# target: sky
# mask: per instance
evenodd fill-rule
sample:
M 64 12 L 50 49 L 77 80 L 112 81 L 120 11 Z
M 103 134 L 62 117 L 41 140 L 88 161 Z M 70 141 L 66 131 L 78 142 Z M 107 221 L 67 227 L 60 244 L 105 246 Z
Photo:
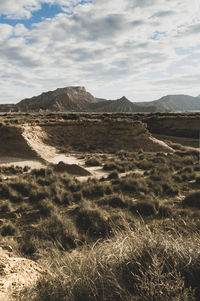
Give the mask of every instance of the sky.
M 15 103 L 24 98 L 35 96 L 43 92 L 66 86 L 85 86 L 87 90 L 95 96 L 110 99 L 115 99 L 125 96 L 132 101 L 147 101 L 154 100 L 169 94 L 184 94 L 196 96 L 200 94 L 200 0 L 68 0 L 0 0 L 0 103 Z

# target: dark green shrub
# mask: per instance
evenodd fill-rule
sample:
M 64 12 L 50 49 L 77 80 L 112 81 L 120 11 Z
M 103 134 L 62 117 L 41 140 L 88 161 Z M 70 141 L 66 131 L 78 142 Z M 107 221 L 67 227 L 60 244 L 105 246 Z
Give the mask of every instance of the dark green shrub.
M 116 171 L 114 171 L 110 173 L 107 178 L 109 180 L 114 179 L 118 179 L 119 177 L 118 172 Z
M 102 199 L 101 198 L 98 202 L 98 205 L 107 205 L 114 208 L 125 208 L 126 206 L 126 205 L 123 199 L 118 195 L 109 195 L 111 196 L 107 196 Z
M 158 213 L 159 217 L 164 218 L 170 217 L 172 214 L 172 210 L 169 206 L 163 205 L 162 204 L 159 208 Z
M 5 212 L 3 213 L 10 212 L 12 209 L 11 205 L 9 201 L 6 201 L 2 203 L 0 207 L 0 212 Z
M 200 191 L 192 193 L 185 197 L 185 198 L 182 203 L 183 203 L 184 206 L 186 206 L 200 208 Z
M 196 177 L 196 184 L 200 184 L 200 177 Z
M 54 212 L 55 214 L 55 208 L 52 203 L 49 199 L 45 199 L 41 201 L 40 201 L 37 206 L 37 209 L 39 209 L 40 214 L 45 217 L 51 216 L 50 215 Z
M 80 202 L 82 199 L 82 193 L 80 192 L 74 192 L 72 195 L 74 201 L 76 202 Z
M 89 159 L 84 163 L 88 166 L 100 166 L 101 164 L 100 160 L 94 157 L 93 157 Z
M 106 220 L 103 216 L 100 211 L 96 209 L 92 209 L 80 208 L 75 221 L 77 226 L 79 230 L 87 234 L 89 237 L 94 238 L 101 238 L 105 237 L 110 229 L 109 230 L 109 225 Z
M 134 214 L 138 214 L 138 213 L 143 216 L 147 216 L 156 215 L 158 211 L 158 204 L 156 202 L 146 201 L 138 201 L 134 203 L 129 207 L 130 211 Z
M 15 234 L 16 230 L 15 228 L 12 224 L 8 223 L 8 224 L 3 225 L 1 229 L 1 235 L 4 236 L 13 236 Z
M 133 177 L 129 176 L 120 180 L 120 185 L 123 192 L 136 193 L 141 193 L 139 192 L 147 193 L 148 189 L 148 188 L 145 182 L 141 179 L 134 179 Z
M 41 220 L 41 222 L 38 226 L 38 231 L 35 231 L 34 234 L 38 239 L 47 241 L 51 241 L 56 244 L 57 244 L 59 248 L 64 248 L 62 249 L 69 250 L 75 248 L 76 246 L 75 242 L 76 238 L 76 233 L 74 225 L 71 221 L 65 217 L 66 218 L 61 218 L 58 214 L 53 214 L 45 220 Z
M 177 187 L 174 186 L 176 185 L 168 184 L 169 183 L 165 183 L 163 184 L 162 185 L 162 191 L 163 195 L 170 196 L 175 196 L 179 194 L 179 191 Z
M 84 197 L 87 198 L 94 198 L 92 197 L 96 198 L 103 197 L 104 195 L 104 187 L 106 187 L 102 184 L 99 184 L 91 182 L 88 182 L 83 188 L 82 192 Z

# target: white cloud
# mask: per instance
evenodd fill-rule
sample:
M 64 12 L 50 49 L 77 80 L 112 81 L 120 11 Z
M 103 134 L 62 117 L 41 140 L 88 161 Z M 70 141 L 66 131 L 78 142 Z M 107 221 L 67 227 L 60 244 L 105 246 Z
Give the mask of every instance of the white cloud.
M 21 22 L 15 26 L 0 24 L 0 40 L 0 84 L 5 86 L 5 81 L 9 82 L 9 86 L 21 87 L 20 96 L 30 96 L 30 93 L 36 94 L 43 91 L 69 85 L 84 85 L 98 96 L 110 98 L 119 97 L 124 94 L 136 101 L 156 98 L 164 93 L 180 93 L 181 88 L 189 93 L 196 93 L 199 76 L 196 71 L 200 68 L 200 32 L 200 20 L 198 14 L 198 0 L 193 2 L 186 0 L 182 1 L 156 0 L 99 0 L 83 5 L 79 5 L 80 1 L 48 0 L 30 0 L 28 7 L 25 0 L 15 1 L 11 9 L 11 1 L 2 1 L 0 3 L 0 12 L 4 11 L 8 16 L 29 17 L 33 9 L 39 9 L 42 2 L 64 6 L 64 10 L 73 10 L 73 14 L 69 15 L 63 12 L 51 19 L 44 19 L 39 23 L 32 25 L 32 29 L 27 29 Z M 16 94 L 16 102 L 20 98 Z
M 8 38 L 12 35 L 13 29 L 13 27 L 7 24 L 0 24 L 0 41 L 2 41 Z

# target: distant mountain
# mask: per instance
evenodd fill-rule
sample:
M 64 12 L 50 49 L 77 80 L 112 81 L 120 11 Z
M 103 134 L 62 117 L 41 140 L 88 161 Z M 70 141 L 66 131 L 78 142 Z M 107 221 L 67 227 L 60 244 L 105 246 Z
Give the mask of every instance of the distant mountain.
M 156 107 L 156 111 L 161 112 L 167 112 L 186 111 L 200 111 L 200 96 L 196 97 L 189 96 L 185 95 L 167 95 L 157 100 L 149 102 L 141 102 L 135 103 L 135 104 L 147 107 L 154 106 Z
M 125 97 L 115 100 L 108 100 L 96 98 L 86 91 L 85 87 L 67 87 L 65 88 L 60 88 L 53 91 L 46 92 L 34 97 L 25 99 L 16 104 L 18 111 L 25 112 L 38 112 L 42 110 L 49 111 L 55 111 L 60 112 L 64 111 L 83 112 L 155 112 L 157 107 L 149 106 L 141 106 L 140 104 L 136 105 L 130 101 Z
M 34 97 L 24 99 L 15 105 L 0 105 L 0 112 L 18 111 L 21 112 L 37 112 L 41 111 L 58 112 L 70 111 L 75 112 L 129 112 L 131 113 L 146 112 L 171 112 L 200 111 L 200 96 L 195 97 L 184 95 L 168 95 L 154 101 L 146 102 L 132 102 L 124 96 L 122 98 L 115 100 L 109 100 L 97 98 L 91 94 L 83 87 L 71 87 L 59 88 L 53 91 L 46 92 Z
M 89 104 L 94 103 L 100 102 L 101 100 L 94 97 L 86 91 L 84 87 L 67 87 L 65 88 L 59 88 L 53 91 L 46 92 L 41 94 L 41 95 L 30 98 L 25 99 L 16 104 L 19 111 L 26 112 L 37 112 L 41 110 L 52 111 L 84 111 L 88 109 Z
M 155 106 L 151 106 L 145 107 L 147 106 L 142 106 L 139 104 L 136 105 L 136 104 L 130 101 L 125 97 L 123 96 L 122 98 L 115 100 L 103 101 L 99 103 L 94 103 L 89 106 L 90 107 L 90 111 L 97 112 L 154 112 L 156 111 L 156 107 Z

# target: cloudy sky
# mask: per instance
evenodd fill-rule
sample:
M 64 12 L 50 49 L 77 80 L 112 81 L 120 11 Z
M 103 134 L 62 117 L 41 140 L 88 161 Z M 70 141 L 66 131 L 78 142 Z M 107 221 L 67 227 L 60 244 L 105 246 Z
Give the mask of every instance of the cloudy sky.
M 61 0 L 0 0 L 0 103 L 9 103 L 16 102 L 24 98 L 39 94 L 44 91 L 53 90 L 59 87 L 83 85 L 95 96 L 110 99 L 118 98 L 124 95 L 132 101 L 138 101 L 153 100 L 168 94 L 188 94 L 196 96 L 200 94 L 200 0 Z

